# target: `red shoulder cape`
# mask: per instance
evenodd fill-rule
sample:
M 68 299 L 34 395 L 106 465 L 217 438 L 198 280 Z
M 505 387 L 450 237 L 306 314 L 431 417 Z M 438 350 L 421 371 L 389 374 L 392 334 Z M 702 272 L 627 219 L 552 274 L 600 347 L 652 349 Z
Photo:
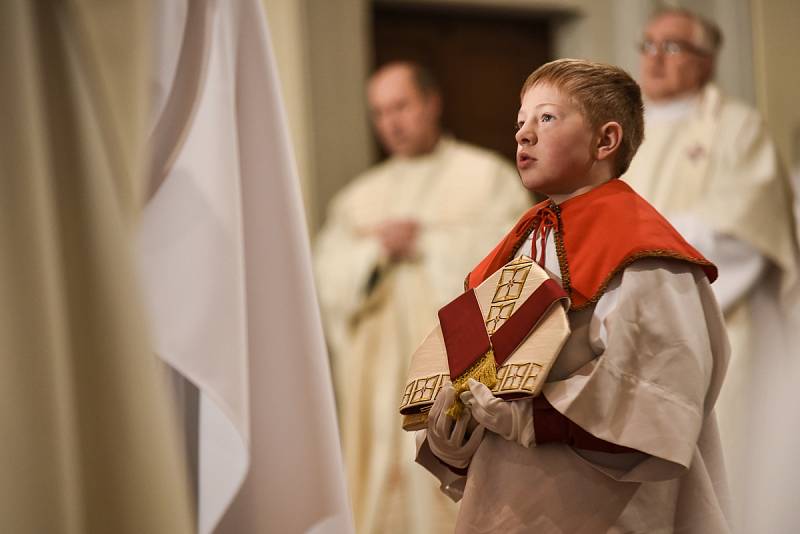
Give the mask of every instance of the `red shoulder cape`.
M 546 211 L 556 216 L 558 222 L 554 232 L 563 279 L 561 283 L 571 299 L 571 310 L 581 309 L 598 300 L 603 294 L 614 275 L 636 260 L 653 256 L 700 265 L 711 282 L 717 278 L 717 268 L 685 241 L 667 220 L 623 181 L 615 179 L 557 205 L 548 200 L 538 204 L 526 212 L 512 229 L 490 253 L 468 275 L 465 284 L 467 289 L 475 287 L 512 259 L 530 232 Z

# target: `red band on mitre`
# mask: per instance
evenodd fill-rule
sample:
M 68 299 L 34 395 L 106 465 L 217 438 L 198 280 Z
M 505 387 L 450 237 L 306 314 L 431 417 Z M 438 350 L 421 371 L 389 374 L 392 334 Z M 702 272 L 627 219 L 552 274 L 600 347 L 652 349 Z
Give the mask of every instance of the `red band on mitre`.
M 438 315 L 447 354 L 451 380 L 461 376 L 471 365 L 485 354 L 491 347 L 490 340 L 474 290 L 470 289 L 439 310 Z
M 539 286 L 495 332 L 491 337 L 487 333 L 483 317 L 473 289 L 469 290 L 441 309 L 438 314 L 447 354 L 451 379 L 455 380 L 461 376 L 492 347 L 497 365 L 502 365 L 531 333 L 554 304 L 568 297 L 564 291 L 555 281 L 549 279 L 542 282 Z
M 549 309 L 560 300 L 567 298 L 566 292 L 553 280 L 549 279 L 544 281 L 494 333 L 491 337 L 491 341 L 497 365 L 502 365 L 513 353 L 539 323 Z

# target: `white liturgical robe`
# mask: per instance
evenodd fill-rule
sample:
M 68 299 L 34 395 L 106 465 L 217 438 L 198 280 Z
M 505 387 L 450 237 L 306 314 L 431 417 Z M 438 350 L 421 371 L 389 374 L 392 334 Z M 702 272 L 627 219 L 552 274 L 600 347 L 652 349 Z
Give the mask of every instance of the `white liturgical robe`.
M 752 382 L 756 367 L 775 365 L 788 349 L 785 338 L 789 329 L 785 322 L 791 308 L 797 304 L 793 289 L 797 281 L 797 246 L 789 185 L 774 145 L 758 112 L 724 95 L 711 83 L 699 94 L 665 104 L 647 106 L 645 121 L 645 139 L 623 179 L 667 217 L 683 236 L 719 268 L 719 279 L 712 286 L 724 313 L 731 343 L 731 363 L 718 406 L 720 431 L 735 501 L 744 504 L 745 482 L 739 475 L 748 461 L 751 420 L 746 416 L 758 393 Z
M 707 279 L 699 267 L 657 259 L 638 260 L 615 277 L 597 304 L 570 314 L 572 333 L 549 376 L 543 394 L 554 408 L 589 433 L 605 441 L 641 451 L 617 454 L 580 450 L 558 442 L 526 447 L 487 431 L 473 458 L 466 478 L 453 474 L 430 453 L 424 431 L 418 432 L 418 462 L 437 476 L 448 495 L 461 501 L 456 533 L 587 533 L 681 533 L 713 534 L 730 532 L 726 478 L 713 408 L 726 370 L 729 350 L 723 319 Z M 559 273 L 557 262 L 545 265 L 551 273 Z M 550 239 L 547 258 L 556 258 Z

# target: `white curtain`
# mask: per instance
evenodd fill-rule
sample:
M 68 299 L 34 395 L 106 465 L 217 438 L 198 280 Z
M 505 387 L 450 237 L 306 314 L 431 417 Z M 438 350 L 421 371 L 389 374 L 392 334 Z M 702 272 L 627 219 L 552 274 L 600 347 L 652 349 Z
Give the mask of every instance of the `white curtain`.
M 160 31 L 167 34 L 154 40 L 166 49 L 157 51 L 155 125 L 152 136 L 154 149 L 151 197 L 145 209 L 140 248 L 141 270 L 160 356 L 200 389 L 199 457 L 199 528 L 201 532 L 350 532 L 352 528 L 346 495 L 328 364 L 311 273 L 309 248 L 300 193 L 264 14 L 257 0 L 225 1 L 205 0 L 177 6 L 165 1 L 161 7 Z

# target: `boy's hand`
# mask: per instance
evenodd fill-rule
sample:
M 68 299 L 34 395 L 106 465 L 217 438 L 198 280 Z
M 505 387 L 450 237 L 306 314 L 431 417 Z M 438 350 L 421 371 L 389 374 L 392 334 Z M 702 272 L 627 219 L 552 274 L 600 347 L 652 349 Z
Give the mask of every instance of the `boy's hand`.
M 455 401 L 455 390 L 449 382 L 440 390 L 428 415 L 428 422 L 427 437 L 429 446 L 433 454 L 449 465 L 458 468 L 464 468 L 469 464 L 483 437 L 484 427 L 476 427 L 466 442 L 464 440 L 471 418 L 468 410 L 464 410 L 461 416 L 456 421 L 445 413 L 448 407 Z
M 535 446 L 535 438 L 533 416 L 533 404 L 530 398 L 517 401 L 505 401 L 494 396 L 489 388 L 481 382 L 471 379 L 468 382 L 469 390 L 462 393 L 460 398 L 477 422 L 491 431 L 510 441 L 515 441 L 524 447 Z

